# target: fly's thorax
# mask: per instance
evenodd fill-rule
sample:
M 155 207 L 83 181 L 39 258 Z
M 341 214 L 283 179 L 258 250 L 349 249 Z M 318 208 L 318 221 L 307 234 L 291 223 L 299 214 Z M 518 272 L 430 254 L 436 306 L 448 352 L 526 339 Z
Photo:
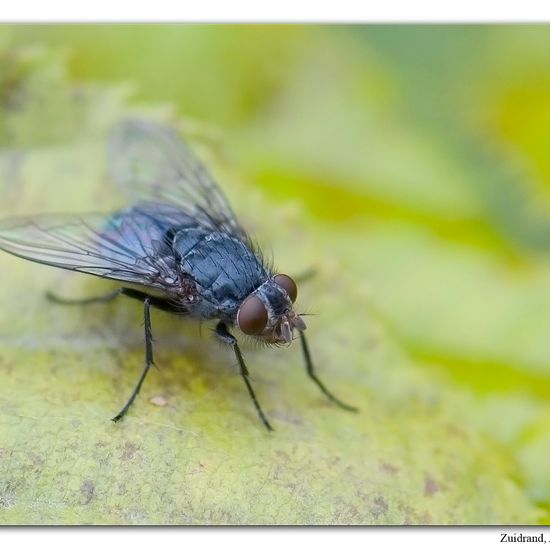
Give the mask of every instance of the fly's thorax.
M 200 298 L 209 303 L 217 310 L 223 312 L 230 312 L 234 315 L 240 304 L 253 289 L 258 288 L 268 275 L 260 259 L 248 245 L 240 239 L 221 231 L 215 231 L 202 227 L 198 227 L 190 230 L 186 229 L 174 233 L 172 241 L 173 252 L 178 264 L 178 271 L 194 281 L 200 292 Z
M 306 330 L 306 325 L 299 315 L 294 312 L 293 305 L 297 294 L 296 285 L 290 277 L 280 274 L 268 279 L 257 289 L 245 298 L 237 313 L 236 321 L 242 332 L 255 337 L 267 343 L 278 344 L 288 344 L 292 341 L 294 328 L 301 331 Z

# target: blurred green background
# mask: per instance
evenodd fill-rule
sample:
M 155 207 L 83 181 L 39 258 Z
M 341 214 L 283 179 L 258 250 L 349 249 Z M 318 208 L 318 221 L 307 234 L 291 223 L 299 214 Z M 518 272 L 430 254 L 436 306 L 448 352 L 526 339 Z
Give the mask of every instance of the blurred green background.
M 56 176 L 67 159 L 48 164 L 47 149 L 96 139 L 111 122 L 131 105 L 182 121 L 181 130 L 199 143 L 224 167 L 228 192 L 245 223 L 272 249 L 282 271 L 297 273 L 313 266 L 320 274 L 306 287 L 307 306 L 318 315 L 309 323 L 325 360 L 321 373 L 362 408 L 360 419 L 350 419 L 325 407 L 314 414 L 319 436 L 305 444 L 302 423 L 281 426 L 276 439 L 265 444 L 245 401 L 241 412 L 231 400 L 224 415 L 237 415 L 236 449 L 223 445 L 228 456 L 242 448 L 241 436 L 259 454 L 265 467 L 283 445 L 291 445 L 293 459 L 283 458 L 279 478 L 269 469 L 261 479 L 268 499 L 275 480 L 305 475 L 290 470 L 306 456 L 334 452 L 342 468 L 331 482 L 299 483 L 294 501 L 287 487 L 278 513 L 229 507 L 225 515 L 208 514 L 176 499 L 170 506 L 188 514 L 170 516 L 147 496 L 142 511 L 128 513 L 124 498 L 104 516 L 98 489 L 90 499 L 98 505 L 91 513 L 70 491 L 59 494 L 47 484 L 59 474 L 41 465 L 29 467 L 55 496 L 58 510 L 28 512 L 37 487 L 13 482 L 20 460 L 9 449 L 19 449 L 10 411 L 17 407 L 16 392 L 25 387 L 32 410 L 32 390 L 22 381 L 5 389 L 6 440 L 3 457 L 10 473 L 5 475 L 6 522 L 177 523 L 527 523 L 550 521 L 550 154 L 550 26 L 248 26 L 162 25 L 56 26 L 7 26 L 0 30 L 0 142 L 11 155 L 15 147 L 47 155 L 30 170 L 29 180 L 41 180 L 49 192 L 2 209 L 2 214 L 56 207 Z M 31 325 L 12 324 L 18 302 L 6 300 L 1 334 L 12 370 L 19 361 L 18 336 Z M 293 400 L 280 405 L 279 422 L 304 399 L 306 380 L 298 376 L 270 393 L 271 404 L 294 391 Z M 122 380 L 93 420 L 107 418 L 130 386 L 135 368 L 112 376 Z M 91 156 L 77 148 L 66 158 L 81 167 Z M 269 383 L 289 377 L 284 356 L 276 359 L 281 368 Z M 162 411 L 148 411 L 145 397 L 136 416 L 162 418 Z M 92 407 L 95 390 L 81 396 L 79 406 Z M 223 387 L 209 388 L 210 400 L 225 399 Z M 215 457 L 220 445 L 214 430 L 208 451 Z M 73 191 L 77 208 L 87 207 L 82 192 Z M 85 474 L 75 486 L 75 494 L 86 494 Z M 363 488 L 359 504 L 349 491 L 352 486 Z M 171 420 L 185 426 L 189 418 L 176 412 Z M 141 462 L 155 480 L 154 460 Z M 305 402 L 300 411 L 305 415 L 320 400 Z M 250 352 L 256 364 L 271 352 Z M 150 433 L 134 434 L 146 448 Z M 10 185 L 9 166 L 5 157 L 3 179 Z M 173 405 L 190 397 L 176 390 Z M 183 467 L 180 454 L 175 454 L 171 467 Z M 230 471 L 241 482 L 237 459 Z M 233 379 L 235 396 L 241 391 L 238 379 Z M 103 504 L 113 497 L 106 487 Z M 208 433 L 208 416 L 200 433 Z M 95 384 L 92 371 L 85 384 Z M 292 355 L 298 372 L 299 354 Z

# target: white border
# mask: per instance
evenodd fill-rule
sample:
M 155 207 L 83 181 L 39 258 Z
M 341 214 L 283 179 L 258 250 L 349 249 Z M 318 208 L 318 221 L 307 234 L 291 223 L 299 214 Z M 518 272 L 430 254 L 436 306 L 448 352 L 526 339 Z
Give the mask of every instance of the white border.
M 293 0 L 279 0 L 270 3 L 247 0 L 203 0 L 192 2 L 181 0 L 158 0 L 146 3 L 98 0 L 84 4 L 65 0 L 19 0 L 4 2 L 0 13 L 0 22 L 7 23 L 115 23 L 163 22 L 290 23 L 507 23 L 514 22 L 537 23 L 550 21 L 550 2 L 527 0 L 511 3 L 468 0 L 453 3 L 429 0 L 386 0 L 382 3 L 357 0 L 343 0 L 327 3 Z M 498 547 L 501 532 L 545 533 L 545 539 L 550 540 L 548 528 L 495 527 L 491 528 L 428 528 L 280 529 L 258 530 L 236 529 L 95 529 L 6 529 L 0 535 L 3 548 L 20 547 L 22 538 L 39 548 L 97 550 L 98 545 L 108 548 L 129 547 L 133 549 L 171 547 L 200 548 L 209 543 L 228 550 L 234 548 L 241 550 L 277 548 L 307 537 L 307 545 L 328 548 L 345 546 L 346 550 L 386 547 L 393 544 L 404 549 L 421 545 L 423 549 L 462 549 L 466 547 Z
M 44 550 L 73 550 L 122 549 L 189 549 L 222 548 L 226 550 L 277 550 L 307 545 L 311 548 L 328 549 L 344 548 L 348 550 L 360 550 L 388 548 L 413 549 L 462 550 L 476 548 L 502 548 L 501 533 L 532 535 L 543 533 L 546 540 L 550 540 L 550 529 L 546 527 L 499 527 L 477 528 L 448 527 L 418 528 L 411 527 L 393 528 L 368 527 L 358 528 L 210 528 L 185 528 L 181 527 L 144 529 L 138 528 L 75 529 L 45 528 L 4 530 L 0 535 L 3 548 L 19 548 L 23 542 Z M 535 543 L 518 543 L 522 548 L 539 546 Z
M 270 2 L 260 2 L 256 0 L 160 0 L 145 2 L 122 0 L 95 0 L 91 2 L 77 2 L 69 0 L 19 0 L 2 2 L 0 22 L 75 22 L 90 23 L 113 22 L 196 22 L 261 23 L 270 22 L 289 23 L 312 22 L 325 23 L 438 22 L 550 22 L 550 3 L 546 0 L 524 0 L 514 2 L 481 0 L 464 0 L 452 2 L 437 0 L 386 0 L 379 2 L 364 0 L 342 0 L 327 2 L 308 0 L 278 0 Z

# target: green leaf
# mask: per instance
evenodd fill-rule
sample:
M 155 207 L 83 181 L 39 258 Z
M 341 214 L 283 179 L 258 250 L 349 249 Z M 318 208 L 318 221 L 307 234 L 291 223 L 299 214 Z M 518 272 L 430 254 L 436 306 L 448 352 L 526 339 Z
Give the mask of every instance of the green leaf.
M 397 152 L 380 146 L 375 173 L 396 185 L 392 190 L 374 182 L 371 195 L 384 196 L 390 215 L 372 216 L 372 197 L 356 184 L 367 163 L 350 165 L 349 145 L 360 132 L 358 127 L 337 147 L 308 148 L 317 109 L 311 109 L 298 124 L 295 115 L 308 106 L 286 93 L 277 96 L 281 109 L 262 119 L 267 132 L 279 146 L 271 158 L 257 150 L 258 125 L 244 125 L 236 135 L 233 151 L 247 174 L 270 180 L 266 193 L 240 181 L 217 155 L 210 155 L 215 171 L 242 218 L 274 254 L 280 271 L 295 274 L 314 267 L 316 276 L 300 286 L 299 307 L 308 313 L 308 336 L 319 374 L 336 395 L 361 409 L 355 416 L 331 405 L 307 379 L 297 344 L 288 349 L 244 348 L 256 392 L 276 430 L 269 435 L 259 421 L 229 351 L 215 342 L 207 328 L 155 311 L 153 317 L 156 364 L 128 416 L 118 425 L 109 421 L 129 396 L 143 367 L 142 307 L 122 299 L 108 306 L 62 307 L 46 302 L 44 292 L 53 289 L 65 296 L 91 296 L 113 288 L 108 282 L 35 265 L 4 254 L 0 255 L 2 313 L 0 324 L 0 522 L 7 524 L 480 524 L 534 523 L 545 519 L 536 503 L 544 501 L 549 487 L 544 460 L 549 433 L 542 421 L 544 368 L 518 371 L 515 362 L 495 384 L 501 392 L 489 391 L 490 381 L 475 372 L 476 356 L 498 358 L 499 350 L 514 351 L 510 318 L 521 313 L 520 293 L 529 287 L 534 309 L 544 286 L 544 273 L 506 280 L 493 289 L 491 276 L 503 272 L 491 253 L 434 237 L 432 221 L 455 202 L 461 217 L 481 216 L 471 192 L 454 183 L 436 195 L 437 208 L 397 191 L 412 183 L 406 176 L 414 166 L 432 170 L 422 193 L 429 194 L 429 184 L 451 170 L 444 160 L 435 166 L 430 135 L 418 140 L 411 126 L 400 126 Z M 119 87 L 76 86 L 67 80 L 63 60 L 45 50 L 34 67 L 19 61 L 19 51 L 6 46 L 3 63 L 12 63 L 18 90 L 25 90 L 18 108 L 4 102 L 5 138 L 0 163 L 4 215 L 50 211 L 111 210 L 121 203 L 107 181 L 104 148 L 109 127 L 136 107 L 130 109 Z M 355 199 L 356 217 L 320 219 L 338 192 L 319 198 L 310 186 L 295 191 L 306 202 L 290 201 L 291 187 L 273 202 L 276 174 L 299 174 Z M 354 78 L 363 66 L 349 59 L 347 45 L 327 65 L 342 69 L 344 86 L 365 85 Z M 448 352 L 456 348 L 473 354 L 466 382 Z M 482 313 L 475 300 L 492 297 L 493 305 L 511 290 L 508 309 Z M 303 84 L 301 70 L 284 77 L 313 91 L 319 77 L 314 69 Z M 297 168 L 294 147 L 285 148 L 281 135 L 292 136 L 308 153 Z M 390 163 L 410 145 L 416 147 L 400 171 Z M 329 87 L 324 105 L 339 109 L 339 90 Z M 174 125 L 168 109 L 154 107 L 146 111 Z M 475 322 L 495 325 L 476 341 Z M 477 293 L 467 286 L 468 277 L 485 282 Z M 516 351 L 513 360 L 529 362 L 534 358 Z M 377 105 L 381 96 L 376 95 L 360 101 Z M 516 392 L 515 380 L 525 385 L 527 392 Z M 291 131 L 301 125 L 302 139 Z

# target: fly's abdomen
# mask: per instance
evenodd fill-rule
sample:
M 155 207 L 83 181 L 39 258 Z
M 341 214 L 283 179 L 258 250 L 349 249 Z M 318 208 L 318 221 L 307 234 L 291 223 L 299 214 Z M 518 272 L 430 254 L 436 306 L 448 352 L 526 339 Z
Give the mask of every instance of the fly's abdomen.
M 103 234 L 118 243 L 122 243 L 136 254 L 146 256 L 154 254 L 171 253 L 171 247 L 166 241 L 166 236 L 175 225 L 181 225 L 181 212 L 172 207 L 161 205 L 146 205 L 132 208 L 115 213 L 104 229 Z
M 179 209 L 166 205 L 151 203 L 142 203 L 141 205 L 114 213 L 101 230 L 101 254 L 112 260 L 114 266 L 110 273 L 121 273 L 116 264 L 121 263 L 126 271 L 132 267 L 136 272 L 145 274 L 141 280 L 133 280 L 138 284 L 155 286 L 168 293 L 186 293 L 180 287 L 183 280 L 179 271 L 172 246 L 174 235 L 179 231 L 196 226 L 196 222 Z

